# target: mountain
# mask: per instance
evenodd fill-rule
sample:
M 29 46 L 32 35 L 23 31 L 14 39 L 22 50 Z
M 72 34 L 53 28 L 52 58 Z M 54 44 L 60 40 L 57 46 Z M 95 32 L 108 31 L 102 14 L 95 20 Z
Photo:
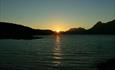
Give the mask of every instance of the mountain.
M 86 31 L 86 29 L 80 27 L 78 28 L 71 28 L 67 31 L 63 33 L 65 34 L 84 34 Z
M 35 29 L 34 30 L 34 35 L 50 35 L 55 33 L 51 30 L 48 30 L 47 28 L 47 30 Z
M 12 39 L 31 39 L 36 38 L 35 35 L 49 35 L 54 34 L 54 32 L 50 30 L 45 30 L 35 29 L 25 26 L 17 24 L 5 22 L 0 22 L 0 39 L 9 39 L 7 38 Z M 93 27 L 87 30 L 81 27 L 77 28 L 72 28 L 65 32 L 60 32 L 63 34 L 115 34 L 115 20 L 112 20 L 112 21 L 105 23 L 100 22 L 102 21 L 97 22 Z
M 49 30 L 43 30 L 37 29 L 33 29 L 29 27 L 17 24 L 5 22 L 0 22 L 0 39 L 5 39 L 9 38 L 18 39 L 31 39 L 36 38 L 33 36 L 38 35 L 48 35 L 53 33 L 53 31 Z
M 112 20 L 112 21 L 105 23 L 100 22 L 102 21 L 97 22 L 97 24 L 96 24 L 91 28 L 88 30 L 88 33 L 95 34 L 115 34 L 115 20 Z
M 115 20 L 112 20 L 112 21 L 105 23 L 100 22 L 102 21 L 97 22 L 93 27 L 87 30 L 86 29 L 79 27 L 81 28 L 71 28 L 67 31 L 62 33 L 65 34 L 115 34 Z

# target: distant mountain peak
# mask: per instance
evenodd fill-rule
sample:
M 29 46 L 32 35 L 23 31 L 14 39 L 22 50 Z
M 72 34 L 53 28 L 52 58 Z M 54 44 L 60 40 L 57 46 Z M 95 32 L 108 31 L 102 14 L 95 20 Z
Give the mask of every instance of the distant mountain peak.
M 104 24 L 100 21 L 98 21 L 97 24 Z
M 115 34 L 115 20 L 114 20 L 104 23 L 100 21 L 96 23 L 93 27 L 87 30 L 81 27 L 79 28 L 72 28 L 70 29 L 66 32 L 64 33 L 69 34 Z

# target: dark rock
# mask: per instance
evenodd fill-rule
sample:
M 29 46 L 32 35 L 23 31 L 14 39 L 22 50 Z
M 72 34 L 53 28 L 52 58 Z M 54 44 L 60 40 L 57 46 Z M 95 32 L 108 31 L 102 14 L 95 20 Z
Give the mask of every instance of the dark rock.
M 110 59 L 104 62 L 98 63 L 97 65 L 97 69 L 100 70 L 115 70 L 115 59 Z

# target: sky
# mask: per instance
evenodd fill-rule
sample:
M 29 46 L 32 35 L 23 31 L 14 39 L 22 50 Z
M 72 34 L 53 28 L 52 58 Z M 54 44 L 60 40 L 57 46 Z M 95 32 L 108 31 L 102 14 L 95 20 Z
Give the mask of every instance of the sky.
M 110 21 L 114 19 L 115 19 L 115 0 L 0 0 L 0 22 L 9 22 L 23 25 L 31 27 L 37 29 L 50 29 L 56 31 L 54 30 L 59 30 L 64 31 L 70 29 L 68 28 L 81 27 L 88 29 L 90 28 L 99 21 L 106 22 Z

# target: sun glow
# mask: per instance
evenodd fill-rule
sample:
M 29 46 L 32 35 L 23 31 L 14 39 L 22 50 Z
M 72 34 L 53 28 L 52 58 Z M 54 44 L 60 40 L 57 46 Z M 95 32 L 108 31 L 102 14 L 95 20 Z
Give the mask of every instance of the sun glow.
M 59 28 L 57 31 L 56 29 L 56 33 L 60 33 L 60 32 Z
M 51 30 L 56 32 L 59 33 L 60 31 L 64 31 L 69 30 L 67 29 L 71 26 L 69 25 L 68 25 L 66 21 L 62 20 L 54 19 L 55 20 L 52 19 L 50 20 L 46 23 L 50 23 L 48 24 L 49 28 L 50 30 L 51 28 Z

